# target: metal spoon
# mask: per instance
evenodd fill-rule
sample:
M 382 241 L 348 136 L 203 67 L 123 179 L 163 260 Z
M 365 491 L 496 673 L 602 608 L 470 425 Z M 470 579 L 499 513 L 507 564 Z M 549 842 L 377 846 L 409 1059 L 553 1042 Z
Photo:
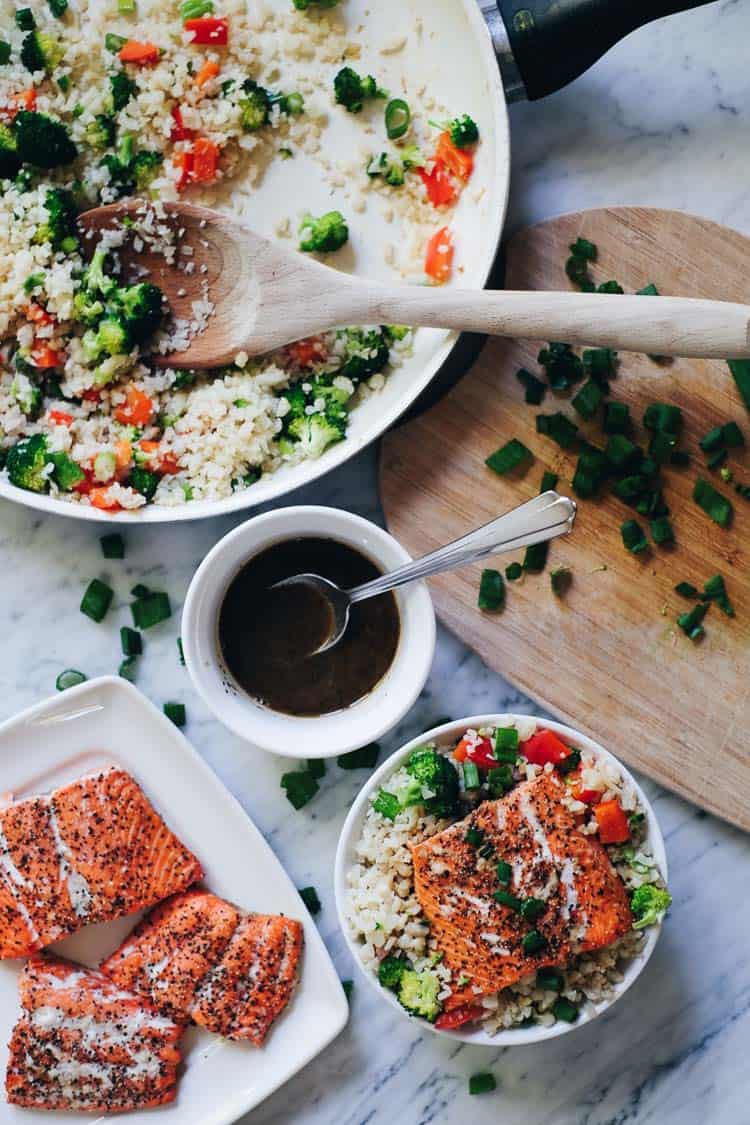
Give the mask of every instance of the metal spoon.
M 329 636 L 311 655 L 321 654 L 337 644 L 345 632 L 349 621 L 350 608 L 354 603 L 379 595 L 410 582 L 464 566 L 489 555 L 511 551 L 567 534 L 572 530 L 576 514 L 576 502 L 549 490 L 453 542 L 377 578 L 350 590 L 343 590 L 325 577 L 309 573 L 292 576 L 274 584 L 273 589 L 302 584 L 312 588 L 329 603 L 332 626 Z

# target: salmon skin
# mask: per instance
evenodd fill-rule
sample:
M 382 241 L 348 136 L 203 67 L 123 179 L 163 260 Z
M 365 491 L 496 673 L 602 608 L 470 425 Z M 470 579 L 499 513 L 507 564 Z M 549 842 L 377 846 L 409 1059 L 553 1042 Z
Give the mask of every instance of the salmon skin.
M 304 931 L 300 922 L 276 915 L 245 914 L 221 898 L 199 889 L 175 896 L 152 911 L 100 969 L 120 985 L 145 994 L 159 1010 L 186 1021 L 190 1019 L 209 1030 L 230 1039 L 247 1040 L 260 1047 L 274 1021 L 286 1007 L 295 987 Z
M 562 965 L 574 954 L 607 946 L 630 929 L 632 920 L 626 889 L 598 838 L 580 832 L 574 816 L 561 801 L 565 791 L 556 774 L 543 773 L 520 784 L 501 800 L 484 802 L 470 816 L 412 847 L 415 891 L 445 964 L 460 983 L 443 1005 L 447 1011 L 507 987 L 541 967 Z M 522 940 L 533 929 L 544 938 L 542 949 L 527 953 Z M 539 899 L 539 912 L 531 921 L 517 908 L 526 899 Z M 502 859 L 513 871 L 508 884 L 498 881 L 497 864 Z M 493 895 L 502 889 L 521 901 L 509 906 L 498 902 Z
M 31 797 L 0 810 L 0 958 L 25 956 L 77 931 L 84 925 L 111 920 L 149 906 L 203 877 L 200 862 L 172 833 L 131 776 L 122 769 L 112 768 L 84 777 L 45 796 Z
M 101 1113 L 130 1111 L 161 1105 L 175 1099 L 180 1052 L 178 1044 L 185 1027 L 157 1012 L 147 1001 L 120 988 L 100 972 L 86 969 L 67 961 L 38 954 L 31 957 L 21 973 L 19 986 L 22 1013 L 11 1038 L 6 1084 L 7 1099 L 13 1105 L 50 1110 L 74 1110 Z

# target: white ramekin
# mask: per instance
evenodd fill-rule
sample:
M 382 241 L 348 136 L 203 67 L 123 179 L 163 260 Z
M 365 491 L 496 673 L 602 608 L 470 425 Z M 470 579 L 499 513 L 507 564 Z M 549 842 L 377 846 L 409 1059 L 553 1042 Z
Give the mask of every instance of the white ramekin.
M 341 711 L 315 717 L 295 717 L 276 712 L 255 703 L 235 683 L 222 662 L 218 640 L 218 616 L 223 597 L 234 576 L 249 559 L 277 541 L 298 537 L 329 537 L 356 548 L 385 572 L 410 561 L 410 556 L 392 536 L 373 523 L 342 510 L 316 506 L 297 506 L 275 510 L 248 520 L 219 541 L 198 567 L 188 590 L 182 617 L 182 640 L 185 659 L 194 686 L 216 717 L 234 732 L 263 749 L 292 758 L 327 758 L 364 746 L 397 724 L 417 699 L 430 671 L 435 647 L 435 619 L 431 598 L 424 583 L 412 583 L 396 592 L 402 629 L 394 661 L 384 677 L 367 696 Z
M 356 861 L 355 850 L 372 796 L 392 773 L 396 771 L 415 748 L 431 741 L 451 746 L 469 729 L 505 724 L 522 717 L 506 713 L 479 715 L 453 721 L 434 728 L 420 735 L 392 754 L 369 778 L 357 796 L 342 827 L 335 860 L 334 883 L 339 924 L 358 969 L 382 999 L 405 1018 L 414 1020 L 400 1004 L 392 992 L 382 987 L 360 959 L 359 946 L 351 934 L 344 904 L 348 893 L 347 872 Z M 439 1030 L 426 1020 L 416 1019 L 417 1024 L 435 1033 L 475 1045 L 493 1047 L 526 1045 L 558 1037 L 586 1025 L 604 1012 L 627 991 L 644 969 L 655 948 L 661 929 L 660 924 L 648 928 L 642 951 L 627 964 L 621 981 L 613 985 L 613 996 L 597 1004 L 587 1001 L 574 1024 L 557 1021 L 551 1028 L 538 1025 L 505 1030 L 491 1036 L 483 1030 Z M 560 735 L 569 745 L 610 762 L 634 788 L 647 820 L 646 842 L 665 881 L 668 873 L 664 840 L 652 807 L 642 789 L 622 763 L 599 744 L 571 727 L 536 716 L 523 716 Z

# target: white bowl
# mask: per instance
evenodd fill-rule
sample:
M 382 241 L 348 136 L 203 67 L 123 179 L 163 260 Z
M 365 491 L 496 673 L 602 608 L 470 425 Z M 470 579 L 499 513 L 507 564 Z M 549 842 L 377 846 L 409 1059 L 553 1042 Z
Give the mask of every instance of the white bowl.
M 667 880 L 667 861 L 663 838 L 652 807 L 640 786 L 619 760 L 593 740 L 565 725 L 535 716 L 517 716 L 505 713 L 479 715 L 446 723 L 419 735 L 389 757 L 371 776 L 358 794 L 342 828 L 335 861 L 334 884 L 340 927 L 359 970 L 381 998 L 404 1017 L 414 1020 L 434 1033 L 473 1044 L 491 1047 L 525 1045 L 558 1037 L 585 1025 L 608 1009 L 636 980 L 652 955 L 661 930 L 660 923 L 645 930 L 646 939 L 642 951 L 627 964 L 622 981 L 614 985 L 614 996 L 598 1004 L 587 1001 L 574 1024 L 558 1021 L 550 1028 L 538 1025 L 500 1031 L 493 1037 L 483 1030 L 438 1030 L 433 1024 L 409 1015 L 390 991 L 382 987 L 360 959 L 360 946 L 351 934 L 345 911 L 345 902 L 348 891 L 346 876 L 355 859 L 355 850 L 372 794 L 396 771 L 415 748 L 431 741 L 453 746 L 467 729 L 508 723 L 516 718 L 535 718 L 538 724 L 560 735 L 569 745 L 612 763 L 635 790 L 647 821 L 646 841 L 663 879 Z
M 215 716 L 234 732 L 261 748 L 292 758 L 328 758 L 364 746 L 395 726 L 416 700 L 430 672 L 435 644 L 435 619 L 431 598 L 424 583 L 413 583 L 395 592 L 402 626 L 396 653 L 388 672 L 367 696 L 341 711 L 314 717 L 296 717 L 276 712 L 255 702 L 237 685 L 223 663 L 218 642 L 218 616 L 226 590 L 238 571 L 249 559 L 274 543 L 294 537 L 329 537 L 359 550 L 385 572 L 410 561 L 410 556 L 396 540 L 377 525 L 343 510 L 314 506 L 300 506 L 275 510 L 251 519 L 222 538 L 201 563 L 189 587 L 182 617 L 182 638 L 185 660 L 194 685 Z

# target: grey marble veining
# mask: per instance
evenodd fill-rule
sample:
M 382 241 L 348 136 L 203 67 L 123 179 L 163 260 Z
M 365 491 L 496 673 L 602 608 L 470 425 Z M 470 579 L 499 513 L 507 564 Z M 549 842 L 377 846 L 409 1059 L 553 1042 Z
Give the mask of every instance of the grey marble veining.
M 750 914 L 747 838 L 646 782 L 666 835 L 675 904 L 655 957 L 630 993 L 601 1020 L 568 1037 L 535 1047 L 484 1051 L 422 1035 L 355 980 L 350 1024 L 335 1044 L 249 1117 L 254 1125 L 373 1125 L 475 1122 L 511 1125 L 742 1125 L 750 1121 L 750 1075 L 745 1064 L 750 1035 Z M 750 231 L 748 140 L 750 133 L 750 3 L 726 0 L 637 32 L 569 89 L 537 104 L 512 108 L 514 167 L 509 224 L 511 228 L 566 210 L 607 204 L 637 203 L 684 208 Z M 116 670 L 127 590 L 138 580 L 169 591 L 178 614 L 190 577 L 204 554 L 238 519 L 129 531 L 126 561 L 106 562 L 99 553 L 99 530 L 4 503 L 0 507 L 0 717 L 6 717 L 53 691 L 56 672 L 71 665 L 92 676 Z M 332 888 L 332 862 L 341 821 L 363 778 L 330 766 L 318 798 L 299 814 L 291 811 L 278 786 L 285 764 L 254 750 L 221 728 L 198 700 L 176 658 L 177 618 L 149 633 L 137 685 L 154 700 L 183 699 L 188 709 L 187 734 L 263 830 L 297 885 L 315 884 L 324 903 L 319 926 L 342 977 L 356 974 L 336 925 Z M 441 631 L 434 668 L 422 699 L 383 746 L 393 749 L 437 718 L 493 709 L 533 710 L 533 705 L 450 636 Z M 345 468 L 291 498 L 293 502 L 331 503 L 379 520 L 374 451 L 366 451 Z M 95 574 L 110 578 L 117 592 L 116 610 L 98 627 L 80 615 L 77 605 L 85 582 Z M 469 1098 L 466 1076 L 484 1068 L 493 1070 L 500 1086 L 495 1094 Z

